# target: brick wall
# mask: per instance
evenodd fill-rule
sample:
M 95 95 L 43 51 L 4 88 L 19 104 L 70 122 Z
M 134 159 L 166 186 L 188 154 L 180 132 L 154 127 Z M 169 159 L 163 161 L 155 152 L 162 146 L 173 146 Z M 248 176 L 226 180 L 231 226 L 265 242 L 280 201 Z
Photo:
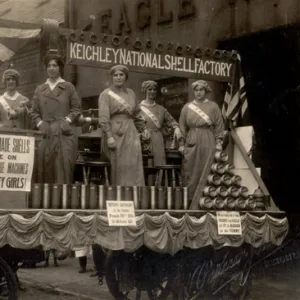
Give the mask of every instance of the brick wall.
M 0 67 L 0 73 L 2 77 L 3 72 L 8 68 L 10 64 L 13 64 L 15 69 L 16 69 L 20 72 L 21 76 L 18 89 L 19 92 L 30 99 L 33 97 L 34 91 L 39 84 L 45 80 L 45 73 L 43 69 L 43 66 L 40 61 L 40 45 L 38 40 L 30 43 L 18 52 L 10 61 L 3 63 Z M 3 94 L 4 90 L 3 82 L 1 82 L 0 93 Z

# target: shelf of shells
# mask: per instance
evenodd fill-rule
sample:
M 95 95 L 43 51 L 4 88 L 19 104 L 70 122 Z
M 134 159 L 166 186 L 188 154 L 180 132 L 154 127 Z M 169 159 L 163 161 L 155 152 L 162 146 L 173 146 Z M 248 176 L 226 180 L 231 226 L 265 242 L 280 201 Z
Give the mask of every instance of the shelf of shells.
M 135 209 L 156 209 L 173 210 L 188 209 L 188 203 L 187 188 L 183 187 L 165 187 L 145 186 L 141 187 L 135 186 L 117 186 L 73 184 L 69 185 L 65 184 L 61 185 L 57 184 L 41 184 L 35 183 L 32 187 L 31 197 L 29 203 L 29 208 L 40 209 L 106 209 L 106 200 L 120 200 L 134 201 Z

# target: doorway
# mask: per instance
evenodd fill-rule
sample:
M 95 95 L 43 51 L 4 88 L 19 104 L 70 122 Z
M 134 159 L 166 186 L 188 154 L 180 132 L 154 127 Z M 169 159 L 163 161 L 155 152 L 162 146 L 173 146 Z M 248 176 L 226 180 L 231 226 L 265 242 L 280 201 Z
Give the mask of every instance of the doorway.
M 218 48 L 229 50 L 235 49 L 240 53 L 242 60 L 242 67 L 245 78 L 250 117 L 256 136 L 256 150 L 254 163 L 262 169 L 262 177 L 277 205 L 283 210 L 295 212 L 300 212 L 299 190 L 300 174 L 300 92 L 297 88 L 300 84 L 300 72 L 299 31 L 295 28 L 286 28 L 263 32 L 249 36 L 220 42 Z

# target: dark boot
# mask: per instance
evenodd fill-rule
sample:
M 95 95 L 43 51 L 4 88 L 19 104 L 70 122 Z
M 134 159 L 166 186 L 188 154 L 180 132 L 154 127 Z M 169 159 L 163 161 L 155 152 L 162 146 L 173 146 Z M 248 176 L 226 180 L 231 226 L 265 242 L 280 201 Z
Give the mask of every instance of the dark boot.
M 55 267 L 58 267 L 59 266 L 57 260 L 57 251 L 56 250 L 52 250 L 53 254 L 54 264 Z
M 55 267 L 59 267 L 59 265 L 56 258 L 54 258 L 54 265 Z
M 84 273 L 86 272 L 87 258 L 86 256 L 82 257 L 79 257 L 79 261 L 80 267 L 79 273 Z
M 44 267 L 49 267 L 49 260 L 50 254 L 50 250 L 46 250 L 48 251 L 45 251 L 45 260 Z
M 100 277 L 102 277 L 104 272 L 104 266 L 106 258 L 106 256 L 102 248 L 102 246 L 95 244 L 92 245 L 93 254 L 93 258 L 96 270 L 95 275 L 93 273 L 92 275 Z

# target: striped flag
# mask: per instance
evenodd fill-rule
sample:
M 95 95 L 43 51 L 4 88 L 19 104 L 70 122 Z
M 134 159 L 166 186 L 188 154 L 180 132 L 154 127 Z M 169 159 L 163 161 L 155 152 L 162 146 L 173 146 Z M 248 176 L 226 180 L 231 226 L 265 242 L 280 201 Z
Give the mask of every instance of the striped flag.
M 18 51 L 23 47 L 29 42 L 38 37 L 41 31 L 41 26 L 37 24 L 26 23 L 0 19 L 0 63 L 10 60 L 16 53 Z
M 246 95 L 245 85 L 245 81 L 242 73 L 241 64 L 241 59 L 238 54 L 238 58 L 236 62 L 236 68 L 235 75 L 233 83 L 228 83 L 227 88 L 225 94 L 224 101 L 222 109 L 222 114 L 226 124 L 228 120 L 232 121 L 238 126 L 245 126 L 249 122 L 248 103 Z

